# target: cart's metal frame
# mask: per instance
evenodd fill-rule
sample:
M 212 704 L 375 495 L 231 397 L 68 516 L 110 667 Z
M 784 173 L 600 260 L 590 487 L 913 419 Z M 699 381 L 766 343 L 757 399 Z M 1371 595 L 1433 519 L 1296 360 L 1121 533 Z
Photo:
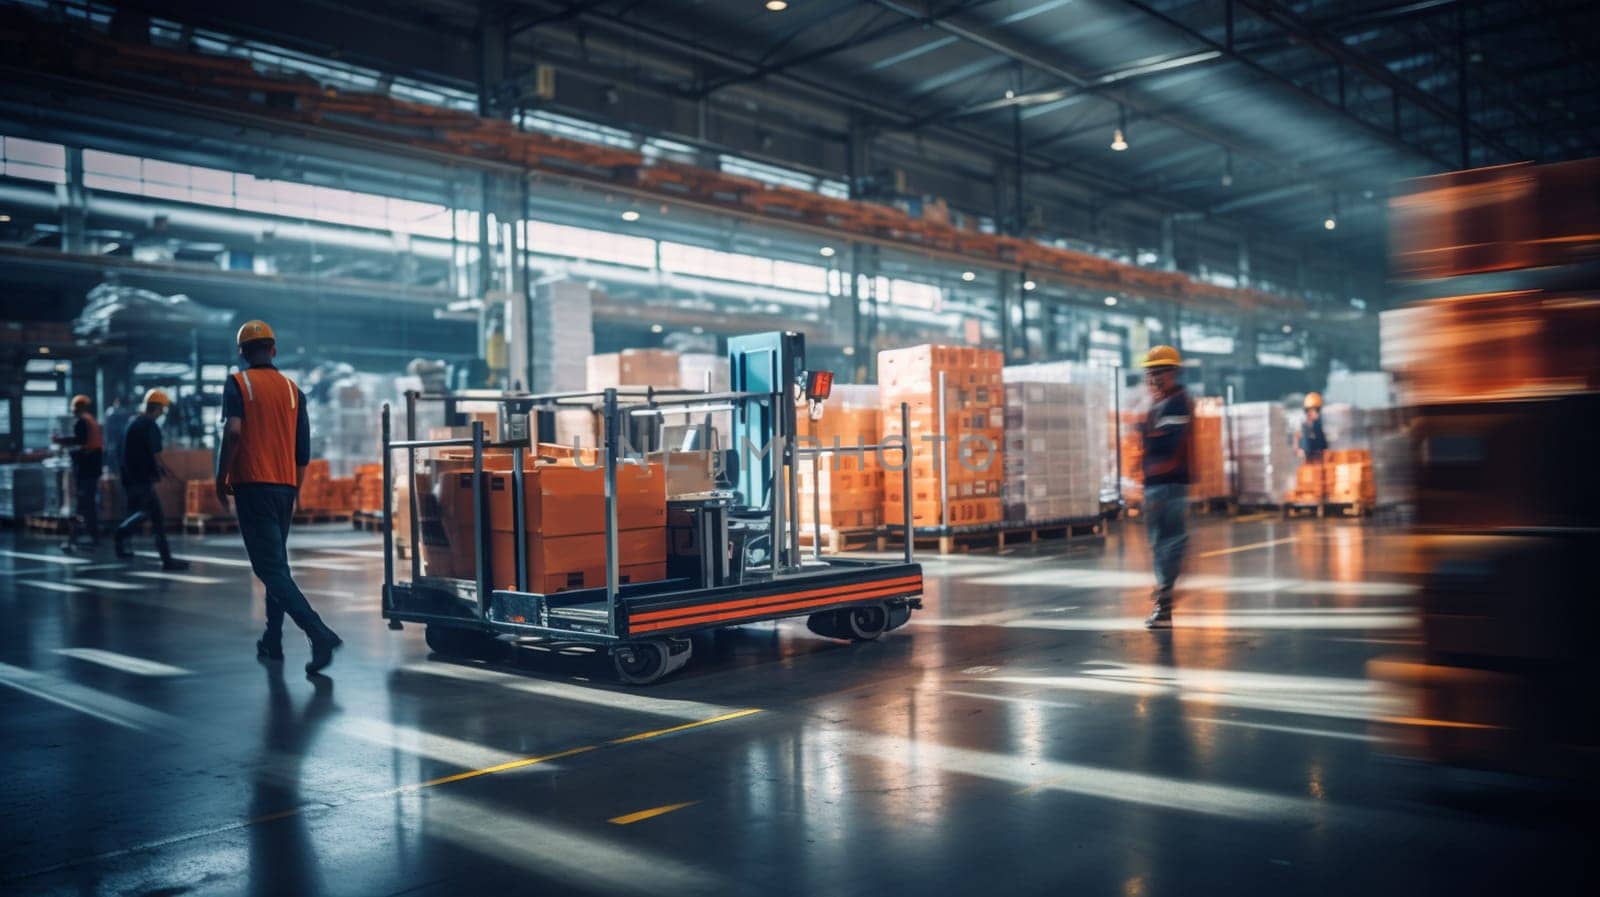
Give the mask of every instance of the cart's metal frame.
M 904 623 L 913 609 L 921 607 L 922 573 L 913 556 L 911 497 L 912 450 L 908 440 L 849 449 L 901 452 L 907 533 L 903 561 L 821 558 L 803 562 L 799 554 L 794 495 L 796 457 L 810 455 L 814 467 L 826 449 L 794 446 L 794 434 L 774 432 L 775 455 L 783 461 L 772 466 L 771 563 L 766 569 L 744 569 L 741 582 L 712 585 L 682 579 L 624 585 L 619 579 L 617 472 L 621 465 L 639 462 L 622 456 L 623 417 L 691 413 L 748 401 L 789 402 L 787 393 L 647 391 L 641 396 L 621 396 L 616 390 L 538 395 L 505 392 L 499 395 L 407 392 L 404 439 L 394 440 L 390 406 L 382 408 L 384 519 L 393 522 L 396 452 L 403 451 L 409 499 L 410 579 L 397 581 L 393 526 L 384 528 L 384 582 L 381 613 L 396 630 L 405 622 L 473 631 L 496 637 L 538 638 L 588 643 L 618 652 L 652 641 L 665 657 L 665 639 L 704 629 L 797 616 L 812 616 L 814 631 L 845 638 L 868 638 Z M 526 430 L 499 441 L 487 439 L 482 421 L 472 421 L 470 438 L 417 439 L 416 425 L 419 402 L 498 403 L 502 420 L 540 408 L 581 405 L 598 409 L 603 420 L 606 586 L 546 594 L 529 592 L 522 465 L 535 444 Z M 423 576 L 419 499 L 415 487 L 418 450 L 471 447 L 474 576 L 471 580 Z M 488 504 L 485 492 L 484 451 L 510 449 L 516 588 L 492 589 Z M 862 610 L 868 632 L 851 629 L 846 618 L 820 628 L 815 620 Z M 909 408 L 901 405 L 902 433 L 909 433 Z M 701 543 L 702 552 L 727 548 Z

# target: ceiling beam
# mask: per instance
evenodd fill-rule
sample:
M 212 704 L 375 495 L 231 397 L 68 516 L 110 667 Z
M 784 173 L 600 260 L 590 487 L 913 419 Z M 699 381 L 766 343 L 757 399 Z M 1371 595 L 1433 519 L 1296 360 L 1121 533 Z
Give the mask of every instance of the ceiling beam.
M 1307 21 L 1292 10 L 1273 0 L 1234 0 L 1281 30 L 1392 90 L 1398 95 L 1453 127 L 1462 127 L 1486 145 L 1499 153 L 1508 161 L 1518 161 L 1528 157 L 1526 153 L 1472 126 L 1462 109 L 1453 106 L 1398 75 L 1385 65 Z

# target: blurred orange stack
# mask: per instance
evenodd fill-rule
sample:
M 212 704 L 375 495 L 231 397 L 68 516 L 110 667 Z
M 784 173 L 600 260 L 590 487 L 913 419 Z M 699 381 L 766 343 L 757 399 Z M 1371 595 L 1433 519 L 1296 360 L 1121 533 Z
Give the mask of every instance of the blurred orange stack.
M 995 525 L 1003 520 L 1003 462 L 1005 396 L 1001 373 L 1004 358 L 1000 352 L 966 347 L 923 345 L 878 353 L 883 439 L 901 437 L 900 403 L 909 404 L 914 527 Z M 885 453 L 884 523 L 903 524 L 905 499 L 898 452 Z M 945 478 L 945 506 L 940 506 L 940 465 Z M 944 387 L 944 420 L 939 420 L 941 373 Z
M 383 507 L 383 488 L 382 477 L 383 469 L 381 464 L 363 464 L 356 467 L 354 471 L 354 510 L 372 513 L 379 513 Z
M 222 507 L 216 498 L 214 479 L 189 479 L 185 485 L 185 514 L 191 516 L 205 516 L 222 517 L 231 516 L 230 511 Z
M 1144 423 L 1144 416 L 1133 412 L 1123 412 L 1121 416 L 1121 435 L 1119 445 L 1121 460 L 1121 489 L 1123 502 L 1130 506 L 1138 506 L 1142 501 L 1143 496 L 1142 447 L 1142 437 L 1139 429 Z
M 851 447 L 876 445 L 881 432 L 880 392 L 876 386 L 835 385 L 820 420 L 808 421 L 804 405 L 799 409 L 800 431 L 820 449 L 840 448 L 838 452 L 820 455 L 815 476 L 809 458 L 802 458 L 797 465 L 798 504 L 797 519 L 804 533 L 813 530 L 813 503 L 815 499 L 823 531 L 875 528 L 882 523 L 884 498 L 884 473 L 878 451 L 850 452 Z M 899 462 L 897 452 L 891 461 Z
M 1224 464 L 1223 423 L 1223 404 L 1220 398 L 1197 398 L 1194 403 L 1192 455 L 1190 462 L 1191 485 L 1189 491 L 1190 499 L 1203 500 L 1226 497 L 1229 493 Z

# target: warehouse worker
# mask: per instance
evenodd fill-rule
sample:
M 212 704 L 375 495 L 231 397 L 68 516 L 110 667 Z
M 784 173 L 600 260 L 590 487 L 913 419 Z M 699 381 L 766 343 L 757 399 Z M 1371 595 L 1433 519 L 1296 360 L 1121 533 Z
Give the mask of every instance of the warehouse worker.
M 1146 419 L 1140 428 L 1143 447 L 1144 502 L 1143 506 L 1156 581 L 1153 610 L 1144 623 L 1148 629 L 1164 629 L 1172 627 L 1173 592 L 1186 548 L 1186 510 L 1193 436 L 1191 422 L 1194 407 L 1179 377 L 1182 358 L 1175 348 L 1163 345 L 1151 348 L 1142 363 L 1152 401 Z
M 1300 459 L 1305 462 L 1317 463 L 1322 461 L 1328 445 L 1321 416 L 1323 400 L 1319 392 L 1309 392 L 1305 398 L 1304 403 L 1305 417 L 1301 425 L 1297 449 Z
M 87 528 L 91 546 L 98 545 L 99 533 L 98 489 L 104 461 L 104 441 L 101 428 L 93 412 L 93 401 L 88 395 L 77 395 L 72 398 L 70 407 L 75 418 L 72 436 L 53 435 L 51 440 L 58 445 L 70 446 L 75 495 L 73 516 L 69 520 L 68 538 L 62 546 L 63 551 L 70 554 L 76 550 L 80 528 Z
M 217 501 L 226 509 L 231 491 L 242 538 L 254 572 L 266 588 L 266 630 L 256 646 L 259 659 L 282 660 L 282 626 L 286 613 L 309 638 L 312 657 L 304 666 L 309 675 L 328 666 L 341 640 L 320 618 L 294 581 L 289 564 L 286 544 L 300 487 L 310 455 L 310 432 L 304 394 L 272 364 L 276 354 L 275 334 L 266 323 L 254 319 L 242 325 L 236 337 L 242 369 L 232 374 L 224 386 L 223 407 L 224 430 L 215 483 Z
M 124 558 L 134 557 L 127 545 L 128 538 L 147 520 L 154 531 L 154 540 L 165 570 L 173 571 L 189 569 L 189 563 L 173 558 L 167 539 L 164 514 L 156 487 L 164 476 L 171 476 L 159 458 L 164 444 L 159 421 L 172 402 L 162 389 L 150 389 L 144 398 L 143 411 L 128 423 L 123 437 L 121 473 L 128 515 L 115 530 L 114 539 L 117 556 Z

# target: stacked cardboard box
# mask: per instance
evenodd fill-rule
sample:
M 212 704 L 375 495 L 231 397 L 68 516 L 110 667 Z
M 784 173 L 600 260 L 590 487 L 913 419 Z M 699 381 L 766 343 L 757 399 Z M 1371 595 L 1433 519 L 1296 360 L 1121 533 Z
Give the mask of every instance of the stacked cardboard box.
M 383 507 L 382 484 L 383 469 L 381 464 L 362 464 L 355 468 L 353 477 L 354 489 L 354 510 L 370 513 L 380 512 Z
M 581 467 L 569 459 L 535 462 L 524 467 L 524 527 L 529 591 L 545 593 L 606 585 L 604 470 Z M 665 477 L 660 465 L 624 464 L 617 471 L 618 564 L 621 584 L 665 579 L 666 549 Z M 460 459 L 447 459 L 444 469 L 418 476 L 417 489 L 427 488 L 429 499 L 423 506 L 424 526 L 422 549 L 426 575 L 470 579 L 475 576 L 473 498 L 473 474 L 460 466 Z M 491 567 L 488 578 L 494 588 L 515 588 L 515 546 L 510 456 L 496 454 L 486 457 L 481 489 L 487 503 Z
M 1300 466 L 1295 487 L 1285 499 L 1292 504 L 1315 504 L 1325 502 L 1337 504 L 1359 504 L 1372 505 L 1376 503 L 1377 494 L 1371 454 L 1365 448 L 1328 451 L 1321 462 L 1308 462 Z
M 1001 371 L 1003 356 L 999 352 L 965 347 L 924 345 L 878 353 L 883 438 L 907 436 L 912 452 L 913 526 L 991 526 L 1003 520 L 1002 494 L 1005 399 Z M 884 479 L 884 523 L 903 524 L 905 499 L 901 479 L 892 468 Z M 910 404 L 910 434 L 901 434 L 900 403 Z M 940 474 L 944 475 L 946 504 L 941 505 Z M 897 468 L 900 460 L 889 454 L 885 464 Z M 943 385 L 943 420 L 939 419 L 941 381 Z
M 226 517 L 231 516 L 230 511 L 222 506 L 216 497 L 214 478 L 188 480 L 185 489 L 184 515 L 191 516 Z
M 1223 404 L 1219 398 L 1202 397 L 1194 400 L 1194 413 L 1192 417 L 1192 454 L 1190 460 L 1191 485 L 1189 491 L 1190 499 L 1203 500 L 1227 497 L 1230 493 L 1224 460 L 1224 447 Z
M 593 391 L 622 386 L 652 386 L 658 388 L 677 389 L 680 385 L 680 354 L 674 351 L 658 349 L 628 349 L 621 352 L 589 355 L 586 364 L 586 389 Z
M 530 390 L 535 393 L 571 392 L 585 389 L 586 363 L 593 350 L 593 328 L 591 292 L 585 283 L 566 279 L 538 284 L 529 305 L 531 368 Z
M 313 459 L 307 467 L 300 491 L 298 507 L 302 512 L 347 513 L 353 510 L 355 499 L 355 482 L 353 477 L 331 477 L 330 472 L 330 463 L 323 459 Z
M 1276 402 L 1252 402 L 1229 406 L 1227 411 L 1231 434 L 1232 469 L 1236 479 L 1239 503 L 1249 505 L 1276 505 L 1293 487 L 1297 462 L 1292 443 L 1294 437 L 1289 428 L 1284 408 Z
M 1005 477 L 1004 494 L 1006 518 L 1008 522 L 1027 523 L 1098 517 L 1101 509 L 1101 488 L 1098 459 L 1090 449 L 1090 439 L 1085 424 L 1090 420 L 1091 386 L 1070 383 L 1013 381 L 1004 384 L 1006 403 L 1004 463 Z
M 878 387 L 869 385 L 835 385 L 819 420 L 808 421 L 804 404 L 797 411 L 805 445 L 840 451 L 819 456 L 814 476 L 810 458 L 802 458 L 798 464 L 798 522 L 804 531 L 813 529 L 813 502 L 818 505 L 816 517 L 824 531 L 874 528 L 882 524 L 885 475 L 880 454 L 876 450 L 848 451 L 853 447 L 876 445 L 882 431 L 881 393 Z M 899 467 L 899 454 L 890 459 Z
M 1041 382 L 1079 384 L 1084 388 L 1084 418 L 1073 427 L 1082 430 L 1084 435 L 1082 442 L 1089 457 L 1089 464 L 1099 480 L 1100 502 L 1114 502 L 1118 494 L 1117 467 L 1117 449 L 1111 412 L 1115 382 L 1115 370 L 1079 362 L 1064 361 L 1008 366 L 1001 371 L 1004 382 Z
M 156 494 L 161 504 L 169 527 L 181 527 L 182 517 L 180 510 L 186 508 L 188 484 L 191 480 L 215 481 L 215 461 L 211 450 L 194 449 L 166 448 L 160 455 L 161 462 L 172 475 L 162 479 L 156 486 Z

